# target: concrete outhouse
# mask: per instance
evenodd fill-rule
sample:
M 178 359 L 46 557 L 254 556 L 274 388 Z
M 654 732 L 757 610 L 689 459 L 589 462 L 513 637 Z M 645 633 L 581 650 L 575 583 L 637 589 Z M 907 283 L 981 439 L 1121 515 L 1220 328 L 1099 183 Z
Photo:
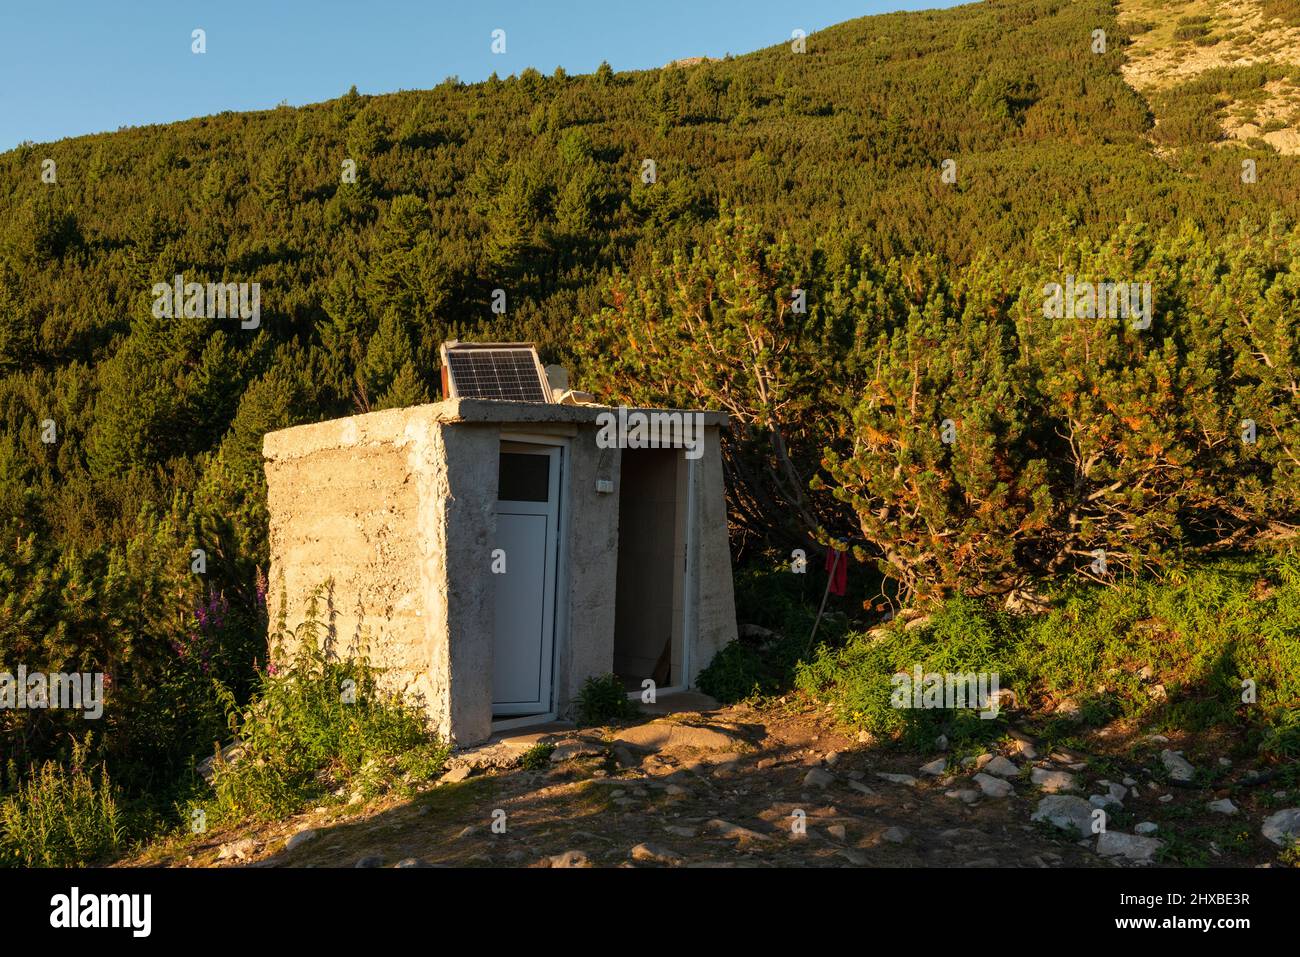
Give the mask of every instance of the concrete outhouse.
M 366 414 L 269 433 L 264 442 L 270 534 L 270 619 L 293 628 L 304 619 L 309 593 L 328 582 L 325 637 L 339 656 L 364 654 L 383 673 L 380 681 L 422 703 L 437 731 L 460 745 L 479 743 L 505 727 L 565 717 L 586 678 L 616 674 L 630 693 L 652 680 L 658 693 L 692 687 L 699 672 L 736 633 L 719 437 L 726 415 L 453 397 L 433 404 Z

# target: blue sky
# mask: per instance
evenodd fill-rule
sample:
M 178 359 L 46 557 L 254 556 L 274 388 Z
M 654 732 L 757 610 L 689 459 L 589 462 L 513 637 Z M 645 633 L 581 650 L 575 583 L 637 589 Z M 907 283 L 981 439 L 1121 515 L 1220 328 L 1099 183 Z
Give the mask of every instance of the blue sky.
M 953 5 L 949 0 L 479 0 L 348 0 L 205 0 L 73 0 L 0 0 L 0 151 L 26 140 L 41 142 L 128 126 L 172 121 L 229 110 L 270 109 L 283 100 L 295 106 L 337 97 L 354 83 L 363 94 L 432 87 L 451 74 L 469 83 L 533 66 L 547 73 L 562 65 L 570 73 L 591 72 L 604 58 L 617 70 L 653 67 L 679 57 L 747 52 L 787 38 L 795 27 L 810 32 L 851 18 L 879 12 Z M 206 31 L 207 53 L 191 53 L 191 32 L 198 27 Z M 506 54 L 491 53 L 491 33 L 498 28 L 506 30 Z

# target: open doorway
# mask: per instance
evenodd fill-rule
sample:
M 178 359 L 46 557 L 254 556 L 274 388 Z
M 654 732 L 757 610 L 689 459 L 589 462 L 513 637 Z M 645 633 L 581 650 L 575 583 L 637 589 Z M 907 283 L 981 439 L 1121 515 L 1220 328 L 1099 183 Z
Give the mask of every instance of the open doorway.
M 652 679 L 659 690 L 686 686 L 685 635 L 688 463 L 680 449 L 632 449 L 622 451 L 620 488 L 614 650 L 614 671 L 629 692 L 640 692 L 646 679 Z

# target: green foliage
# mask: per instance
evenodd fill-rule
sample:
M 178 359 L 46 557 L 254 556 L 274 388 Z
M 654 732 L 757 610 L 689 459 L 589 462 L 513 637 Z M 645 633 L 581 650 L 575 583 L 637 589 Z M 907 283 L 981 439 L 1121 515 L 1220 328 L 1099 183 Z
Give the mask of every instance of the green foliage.
M 69 767 L 55 761 L 46 761 L 20 784 L 11 761 L 8 772 L 13 793 L 0 802 L 0 866 L 39 867 L 71 867 L 102 863 L 124 849 L 126 830 L 117 792 L 103 766 L 90 767 L 88 742 L 82 741 L 74 746 Z
M 212 817 L 223 822 L 270 819 L 290 813 L 340 787 L 370 796 L 389 788 L 427 780 L 441 771 L 450 749 L 426 730 L 424 713 L 398 696 L 380 691 L 375 670 L 362 659 L 337 660 L 320 647 L 321 626 L 315 614 L 319 593 L 312 600 L 306 620 L 292 634 L 276 636 L 275 647 L 288 643 L 296 648 L 291 659 L 270 664 L 250 705 L 241 711 L 232 696 L 226 696 L 230 722 L 243 754 L 237 762 L 214 762 Z
M 798 663 L 814 652 L 811 636 L 820 596 L 821 576 L 809 574 L 793 574 L 788 565 L 771 568 L 753 566 L 736 570 L 735 596 L 738 621 L 773 633 L 740 638 L 724 647 L 700 673 L 697 683 L 702 691 L 725 703 L 769 697 L 786 691 L 792 684 Z M 840 611 L 829 609 L 817 629 L 818 642 L 836 644 L 845 630 L 845 618 Z
M 551 756 L 555 750 L 555 744 L 543 742 L 538 742 L 521 756 L 520 765 L 523 769 L 532 771 L 541 770 L 549 766 Z
M 628 698 L 621 680 L 617 675 L 611 674 L 603 677 L 589 677 L 584 683 L 575 701 L 578 722 L 583 725 L 599 725 L 631 718 L 636 715 L 636 708 Z
M 840 719 L 882 735 L 899 736 L 910 745 L 925 746 L 941 731 L 957 742 L 970 737 L 986 739 L 1000 723 L 953 711 L 892 708 L 890 676 L 921 666 L 923 673 L 998 673 L 1000 688 L 1011 690 L 1022 710 L 1068 697 L 1079 703 L 1085 727 L 1121 717 L 1153 732 L 1175 729 L 1193 733 L 1222 728 L 1241 732 L 1268 759 L 1289 759 L 1297 746 L 1293 704 L 1300 693 L 1300 655 L 1293 637 L 1300 629 L 1300 557 L 1292 551 L 1265 558 L 1228 558 L 1195 567 L 1175 583 L 1147 579 L 1107 588 L 1075 581 L 1059 585 L 1048 613 L 1028 618 L 1016 617 L 964 596 L 946 602 L 923 628 L 889 630 L 884 636 L 851 635 L 841 647 L 826 647 L 798 673 L 797 687 L 833 705 Z M 1253 682 L 1254 701 L 1243 701 L 1247 681 Z M 1150 693 L 1153 679 L 1165 687 L 1164 695 Z M 1141 676 L 1142 667 L 1151 667 L 1156 679 Z

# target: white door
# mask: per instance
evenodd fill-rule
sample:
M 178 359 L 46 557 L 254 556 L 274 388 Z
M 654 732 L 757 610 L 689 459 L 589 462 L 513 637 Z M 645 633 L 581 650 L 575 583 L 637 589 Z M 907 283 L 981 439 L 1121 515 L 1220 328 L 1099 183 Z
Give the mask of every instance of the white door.
M 493 677 L 493 716 L 516 716 L 549 713 L 551 704 L 561 447 L 502 442 L 500 457 L 496 547 L 504 552 L 505 572 L 495 574 L 495 623 Z

